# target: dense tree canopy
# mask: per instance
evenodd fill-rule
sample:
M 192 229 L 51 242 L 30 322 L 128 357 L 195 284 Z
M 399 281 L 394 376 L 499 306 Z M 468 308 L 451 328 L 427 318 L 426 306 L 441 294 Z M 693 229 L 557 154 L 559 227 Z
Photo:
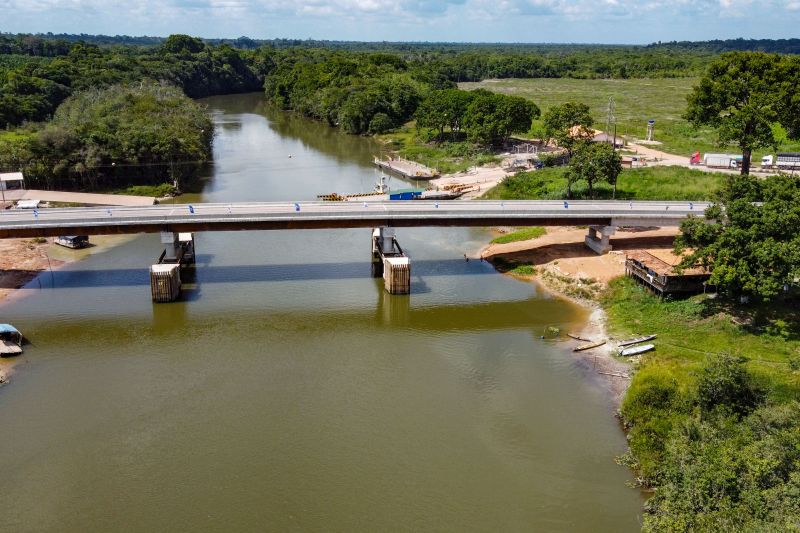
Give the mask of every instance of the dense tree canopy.
M 40 121 L 52 116 L 60 103 L 70 95 L 85 90 L 122 83 L 131 83 L 146 80 L 164 81 L 177 85 L 191 98 L 261 90 L 265 74 L 273 67 L 266 51 L 243 52 L 226 45 L 212 47 L 197 39 L 181 34 L 167 39 L 162 46 L 143 49 L 131 47 L 101 47 L 81 42 L 69 43 L 38 39 L 19 50 L 11 50 L 4 55 L 0 51 L 0 129 L 28 121 Z M 24 44 L 27 38 L 21 38 L 12 42 Z
M 128 86 L 115 86 L 82 92 L 66 100 L 58 109 L 52 121 L 37 130 L 6 140 L 0 140 L 0 167 L 22 168 L 29 184 L 35 187 L 82 188 L 94 189 L 129 184 L 148 184 L 181 181 L 194 177 L 201 164 L 210 159 L 213 125 L 204 108 L 191 100 L 175 87 L 151 83 Z
M 461 132 L 467 109 L 474 96 L 474 93 L 455 89 L 431 90 L 420 104 L 415 115 L 418 127 L 431 129 L 439 131 L 439 140 L 443 140 L 445 128 L 449 127 L 452 132 Z
M 472 99 L 467 107 L 463 121 L 463 126 L 470 140 L 486 145 L 503 143 L 514 133 L 523 133 L 529 130 L 533 120 L 540 116 L 540 110 L 534 103 L 521 97 L 511 96 L 480 90 L 473 91 Z
M 800 180 L 793 176 L 777 175 L 762 181 L 745 176 L 731 178 L 722 202 L 711 207 L 706 212 L 706 217 L 713 223 L 707 223 L 700 218 L 689 219 L 682 224 L 682 233 L 677 242 L 678 250 L 689 248 L 694 251 L 687 257 L 685 264 L 702 264 L 711 270 L 710 283 L 717 286 L 722 293 L 732 297 L 746 296 L 767 300 L 795 292 L 800 281 L 800 234 L 796 231 L 800 224 Z

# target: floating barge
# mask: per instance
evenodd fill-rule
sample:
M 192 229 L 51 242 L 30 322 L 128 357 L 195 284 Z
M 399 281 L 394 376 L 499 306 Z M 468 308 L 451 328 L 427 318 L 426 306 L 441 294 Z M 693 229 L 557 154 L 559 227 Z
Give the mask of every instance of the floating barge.
M 440 173 L 436 170 L 415 162 L 400 158 L 392 158 L 385 160 L 374 158 L 374 164 L 382 169 L 391 171 L 409 179 L 420 180 L 431 180 L 439 177 Z

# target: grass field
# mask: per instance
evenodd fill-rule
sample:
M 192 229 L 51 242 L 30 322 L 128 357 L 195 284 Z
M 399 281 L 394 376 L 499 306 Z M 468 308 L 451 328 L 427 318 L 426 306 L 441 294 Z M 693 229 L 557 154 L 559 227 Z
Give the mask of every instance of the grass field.
M 546 232 L 545 228 L 541 227 L 530 227 L 502 235 L 491 240 L 491 244 L 503 244 L 534 239 L 543 236 Z
M 516 79 L 488 80 L 472 83 L 460 83 L 460 87 L 467 90 L 481 88 L 501 93 L 521 96 L 532 100 L 544 111 L 552 106 L 569 101 L 577 101 L 590 105 L 596 129 L 605 130 L 609 98 L 614 97 L 617 133 L 630 138 L 645 139 L 648 120 L 655 120 L 655 139 L 664 145 L 653 147 L 671 153 L 688 156 L 695 151 L 705 152 L 736 152 L 736 146 L 722 148 L 715 145 L 715 133 L 709 128 L 695 129 L 682 117 L 686 109 L 686 98 L 698 80 L 694 78 L 672 78 L 668 79 L 618 79 L 596 80 L 560 79 Z M 781 150 L 800 151 L 800 143 L 785 143 L 781 144 Z M 754 155 L 760 160 L 761 155 L 770 151 L 763 150 Z M 779 137 L 786 135 L 779 130 Z M 539 125 L 535 124 L 533 133 Z
M 618 179 L 616 198 L 624 200 L 682 200 L 697 201 L 714 199 L 715 194 L 723 185 L 726 175 L 721 173 L 711 173 L 680 167 L 665 166 L 623 170 Z M 552 167 L 536 171 L 523 173 L 506 178 L 502 183 L 486 192 L 481 198 L 485 199 L 507 200 L 520 199 L 566 199 L 566 188 L 565 167 Z M 613 189 L 609 184 L 601 184 L 595 187 L 595 194 L 597 198 L 607 199 L 612 197 Z M 580 199 L 588 197 L 588 191 L 585 183 L 579 183 L 573 186 L 573 198 Z

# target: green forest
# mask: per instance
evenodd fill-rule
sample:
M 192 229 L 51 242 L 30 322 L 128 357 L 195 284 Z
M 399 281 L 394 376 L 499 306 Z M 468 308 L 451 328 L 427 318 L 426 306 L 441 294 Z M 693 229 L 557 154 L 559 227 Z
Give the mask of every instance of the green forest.
M 416 120 L 418 137 L 422 142 L 446 140 L 479 152 L 504 141 L 512 134 L 528 132 L 541 113 L 537 103 L 514 95 L 458 90 L 458 84 L 491 78 L 588 79 L 607 80 L 699 77 L 723 50 L 747 47 L 794 51 L 794 41 L 732 41 L 701 43 L 658 43 L 650 46 L 426 43 L 367 43 L 276 39 L 263 42 L 246 38 L 206 40 L 175 34 L 166 38 L 75 35 L 0 35 L 0 129 L 0 169 L 25 170 L 39 185 L 73 188 L 111 187 L 124 180 L 122 172 L 107 170 L 112 165 L 132 169 L 138 164 L 150 169 L 129 173 L 131 184 L 172 181 L 177 163 L 199 161 L 196 150 L 170 150 L 169 162 L 162 158 L 164 149 L 151 153 L 147 140 L 132 150 L 117 137 L 107 137 L 99 160 L 95 148 L 82 144 L 76 149 L 93 156 L 79 164 L 49 141 L 63 116 L 58 107 L 87 92 L 103 98 L 141 83 L 151 86 L 173 85 L 189 99 L 263 90 L 270 104 L 322 121 L 353 134 L 380 134 Z M 158 120 L 162 130 L 171 131 L 179 125 L 170 123 L 177 114 L 159 113 L 139 122 Z M 147 133 L 133 132 L 127 143 L 147 139 Z M 107 94 L 103 88 L 117 88 Z

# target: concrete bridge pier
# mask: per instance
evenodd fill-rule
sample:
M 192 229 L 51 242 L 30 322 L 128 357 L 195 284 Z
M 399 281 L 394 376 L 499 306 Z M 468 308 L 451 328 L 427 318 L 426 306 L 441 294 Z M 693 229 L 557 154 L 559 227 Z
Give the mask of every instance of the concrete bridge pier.
M 615 234 L 616 230 L 616 226 L 589 226 L 588 233 L 584 241 L 587 246 L 598 254 L 603 255 L 611 251 L 612 247 L 610 243 L 610 236 Z
M 183 266 L 194 264 L 196 260 L 194 242 L 194 235 L 190 233 L 177 233 L 170 231 L 161 231 L 161 243 L 166 246 L 156 264 L 152 265 L 150 270 L 151 294 L 154 302 L 173 302 L 180 296 L 182 283 L 181 270 Z
M 405 254 L 397 241 L 394 228 L 380 227 L 373 229 L 372 237 L 372 277 L 383 277 L 385 290 L 390 294 L 410 294 L 410 260 Z

